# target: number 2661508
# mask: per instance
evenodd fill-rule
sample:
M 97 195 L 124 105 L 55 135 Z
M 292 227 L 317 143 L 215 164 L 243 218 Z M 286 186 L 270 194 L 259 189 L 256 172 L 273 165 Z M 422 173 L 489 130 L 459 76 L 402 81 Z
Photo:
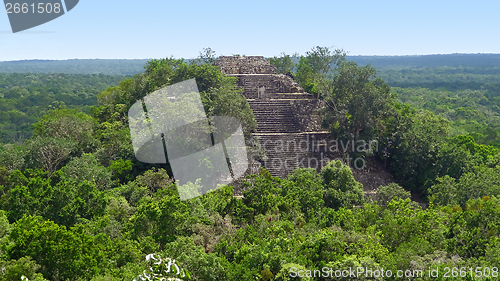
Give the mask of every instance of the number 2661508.
M 54 3 L 56 4 L 48 3 L 39 3 L 35 4 L 35 3 L 30 4 L 26 3 L 6 3 L 5 5 L 7 13 L 10 14 L 14 13 L 17 14 L 21 13 L 25 14 L 30 13 L 34 14 L 37 13 L 55 13 L 57 14 L 63 11 L 60 3 Z

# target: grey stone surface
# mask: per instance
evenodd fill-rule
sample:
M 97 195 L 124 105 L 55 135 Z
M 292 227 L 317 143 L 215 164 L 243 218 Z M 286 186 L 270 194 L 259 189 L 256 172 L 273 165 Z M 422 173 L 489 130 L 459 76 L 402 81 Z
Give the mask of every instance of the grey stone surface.
M 258 138 L 266 153 L 267 159 L 260 159 L 260 165 L 265 167 L 274 176 L 284 177 L 296 169 L 309 167 L 321 169 L 333 155 L 330 153 L 313 151 L 317 146 L 318 142 L 326 142 L 329 138 L 329 133 L 321 128 L 321 119 L 317 110 L 323 106 L 321 101 L 312 95 L 305 92 L 291 77 L 276 73 L 276 69 L 268 60 L 261 56 L 234 56 L 230 57 L 221 57 L 213 63 L 219 66 L 225 75 L 238 77 L 238 85 L 245 90 L 243 94 L 247 99 L 254 113 L 258 126 L 254 136 Z

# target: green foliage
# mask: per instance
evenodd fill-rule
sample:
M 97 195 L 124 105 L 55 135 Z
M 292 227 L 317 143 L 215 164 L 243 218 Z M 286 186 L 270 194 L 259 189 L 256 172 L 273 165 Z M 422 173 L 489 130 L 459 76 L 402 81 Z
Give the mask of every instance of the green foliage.
M 145 59 L 71 59 L 67 60 L 32 60 L 10 61 L 4 61 L 0 62 L 0 72 L 7 73 L 37 73 L 36 76 L 47 75 L 58 77 L 56 74 L 65 73 L 65 76 L 71 76 L 67 74 L 84 74 L 89 77 L 109 77 L 107 75 L 113 75 L 121 77 L 124 75 L 133 75 L 142 71 L 144 64 L 148 61 Z M 116 78 L 120 80 L 124 78 Z M 41 73 L 48 73 L 46 74 L 39 74 Z
M 67 165 L 60 169 L 63 173 L 65 178 L 73 180 L 76 182 L 80 182 L 87 181 L 95 185 L 97 189 L 101 190 L 101 191 L 105 190 L 110 189 L 113 185 L 111 178 L 111 174 L 109 170 L 99 164 L 94 154 L 84 154 L 80 157 L 77 157 L 72 159 Z
M 335 72 L 335 68 L 341 65 L 345 59 L 346 53 L 340 49 L 331 49 L 333 48 L 316 46 L 306 53 L 306 55 L 298 57 L 298 53 L 291 56 L 282 52 L 281 57 L 275 57 L 270 59 L 271 64 L 276 66 L 278 73 L 290 75 L 299 83 L 306 92 L 319 96 L 326 93 L 331 90 L 331 84 L 329 80 Z
M 436 160 L 443 157 L 438 157 L 444 146 L 449 130 L 448 121 L 427 111 L 417 111 L 408 106 L 405 106 L 397 108 L 397 114 L 386 121 L 387 132 L 391 132 L 383 143 L 385 147 L 381 152 L 382 156 L 389 157 L 391 168 L 395 176 L 402 184 L 406 188 L 411 190 L 424 191 L 433 183 L 436 177 L 440 176 L 439 169 L 442 165 L 445 167 L 451 168 L 448 162 L 444 159 L 440 162 L 436 164 Z M 451 169 L 457 176 L 467 170 L 467 167 L 459 167 L 469 163 L 458 161 L 458 167 Z M 457 150 L 450 149 L 449 152 L 453 153 Z
M 281 56 L 279 57 L 270 58 L 270 64 L 276 66 L 277 73 L 284 74 L 291 74 L 295 67 L 294 59 L 292 58 L 299 57 L 297 53 L 291 55 L 291 56 L 281 52 Z
M 364 203 L 363 192 L 363 188 L 362 184 L 356 181 L 353 176 L 350 168 L 339 160 L 328 163 L 322 170 L 321 175 L 323 179 L 323 184 L 326 191 L 324 198 L 325 206 L 331 208 L 351 207 L 354 205 L 360 205 Z
M 337 269 L 338 270 L 342 271 L 350 268 L 355 269 L 362 268 L 368 270 L 381 272 L 383 268 L 369 257 L 358 257 L 354 255 L 346 256 L 343 260 L 327 264 L 327 267 L 332 269 L 334 273 Z M 358 276 L 357 276 L 356 280 L 384 280 L 380 273 L 377 278 L 377 274 L 371 274 L 367 272 L 364 272 Z M 351 278 L 350 276 L 346 277 L 340 277 L 340 278 L 333 276 L 334 277 L 329 277 L 324 280 L 350 280 Z
M 6 213 L 4 210 L 0 210 L 0 260 L 4 258 L 5 258 L 5 253 L 2 248 L 8 247 L 8 237 L 10 233 L 12 227 L 9 223 Z
M 168 173 L 169 166 L 140 164 L 134 157 L 127 121 L 127 110 L 132 104 L 159 88 L 192 78 L 197 80 L 205 109 L 211 115 L 231 115 L 243 121 L 246 137 L 255 129 L 255 120 L 234 79 L 223 75 L 218 68 L 209 64 L 214 57 L 213 51 L 205 49 L 198 60 L 188 64 L 176 59 L 151 60 L 145 67 L 145 71 L 99 94 L 100 106 L 92 109 L 92 116 L 66 109 L 51 110 L 45 117 L 35 120 L 34 135 L 26 144 L 18 143 L 0 146 L 0 280 L 20 280 L 22 275 L 31 280 L 132 280 L 140 275 L 144 278 L 175 278 L 201 280 L 332 280 L 312 275 L 327 266 L 333 270 L 359 266 L 372 270 L 423 270 L 427 275 L 429 268 L 459 267 L 498 266 L 500 186 L 498 149 L 484 144 L 491 132 L 480 137 L 481 131 L 468 130 L 468 124 L 457 126 L 461 120 L 495 121 L 485 108 L 494 113 L 495 83 L 481 89 L 451 93 L 440 89 L 442 95 L 428 104 L 417 97 L 432 97 L 434 90 L 396 90 L 410 105 L 397 103 L 385 83 L 376 79 L 374 70 L 344 61 L 343 53 L 318 46 L 298 59 L 285 55 L 272 61 L 280 72 L 289 72 L 326 102 L 326 123 L 339 138 L 352 139 L 372 138 L 380 142 L 377 154 L 391 169 L 398 183 L 380 187 L 377 192 L 377 204 L 363 202 L 363 186 L 355 181 L 351 169 L 339 161 L 332 161 L 319 173 L 312 169 L 298 169 L 286 178 L 273 177 L 266 169 L 248 177 L 237 185 L 224 187 L 199 197 L 181 201 L 178 192 L 193 192 L 201 187 L 197 182 L 178 187 Z M 14 109 L 12 100 L 19 101 L 32 94 L 29 87 L 10 87 L 0 89 L 5 103 L 1 103 L 0 118 Z M 430 205 L 423 209 L 410 199 L 409 189 L 430 195 Z M 289 275 L 301 270 L 305 276 L 301 278 Z M 158 253 L 146 261 L 143 257 L 151 253 Z M 174 274 L 183 270 L 187 273 L 185 277 Z
M 172 58 L 165 59 L 149 61 L 145 67 L 145 73 L 138 74 L 131 78 L 120 82 L 119 86 L 109 88 L 98 95 L 98 99 L 102 106 L 92 109 L 91 114 L 99 121 L 100 125 L 96 132 L 98 140 L 103 144 L 96 154 L 103 165 L 109 166 L 111 162 L 120 159 L 124 161 L 130 160 L 133 164 L 132 174 L 136 176 L 153 167 L 162 168 L 170 172 L 170 167 L 166 165 L 150 165 L 138 162 L 134 156 L 128 124 L 128 108 L 149 94 L 166 86 L 194 78 L 197 84 L 203 104 L 207 116 L 229 116 L 237 118 L 241 123 L 246 140 L 256 128 L 256 122 L 252 112 L 246 100 L 241 94 L 242 90 L 236 85 L 236 78 L 223 75 L 218 66 L 207 64 L 187 64 L 180 60 L 176 60 Z
M 277 275 L 276 275 L 274 280 L 279 281 L 290 281 L 294 280 L 307 281 L 311 280 L 311 278 L 305 276 L 303 277 L 298 276 L 298 272 L 302 270 L 304 273 L 306 270 L 306 268 L 298 264 L 291 263 L 287 263 L 282 266 L 282 268 Z M 297 272 L 297 276 L 295 277 L 291 277 L 290 275 L 290 271 Z
M 7 170 L 11 171 L 20 169 L 24 168 L 25 162 L 25 153 L 26 155 L 25 147 L 21 146 L 7 145 L 2 146 L 4 147 L 0 147 L 0 162 Z
M 23 257 L 17 260 L 4 261 L 0 260 L 0 267 L 2 268 L 2 272 L 0 274 L 0 280 L 4 281 L 15 280 L 23 280 L 44 281 L 42 274 L 36 272 L 42 267 L 39 265 L 29 257 Z
M 335 65 L 340 65 L 342 61 L 344 61 L 346 53 L 343 50 L 339 49 L 332 50 L 332 49 L 328 47 L 324 47 L 316 46 L 306 53 L 307 60 L 309 65 L 315 73 L 326 75 L 331 72 L 331 68 Z
M 146 256 L 146 260 L 149 262 L 150 266 L 149 273 L 145 269 L 144 273 L 135 278 L 134 281 L 147 280 L 174 280 L 178 281 L 187 280 L 191 279 L 189 271 L 184 270 L 176 260 L 173 260 L 167 257 L 163 258 L 156 254 L 150 254 Z
M 46 173 L 40 171 L 26 170 L 24 174 L 19 171 L 13 172 L 10 176 L 8 182 L 3 189 L 3 193 L 0 197 L 0 208 L 4 210 L 8 211 L 8 216 L 11 221 L 19 220 L 24 214 L 33 215 L 39 215 L 64 225 L 71 226 L 75 224 L 79 218 L 91 219 L 94 217 L 103 215 L 107 202 L 105 195 L 96 188 L 95 185 L 87 181 L 77 182 L 74 180 L 64 178 L 62 171 L 56 172 L 51 178 L 47 178 Z
M 391 69 L 380 67 L 381 72 L 380 77 L 389 83 L 392 87 L 401 87 L 408 88 L 419 87 L 431 89 L 444 89 L 452 91 L 463 90 L 479 90 L 485 85 L 492 89 L 498 88 L 498 79 L 500 76 L 500 68 L 492 61 L 478 65 L 476 61 L 465 67 L 466 62 L 461 62 L 465 64 L 452 66 L 437 65 L 421 67 L 410 67 L 402 65 Z
M 98 93 L 126 78 L 126 76 L 82 75 L 56 74 L 36 74 L 22 73 L 0 74 L 0 143 L 22 143 L 31 137 L 33 131 L 31 126 L 51 110 L 61 108 L 75 108 L 85 112 L 89 112 L 91 106 L 97 105 L 97 101 L 96 97 Z M 28 72 L 34 72 L 31 68 Z
M 469 200 L 464 211 L 458 211 L 453 213 L 453 219 L 451 223 L 448 236 L 447 247 L 448 252 L 455 253 L 464 258 L 479 257 L 484 256 L 490 241 L 498 236 L 500 223 L 498 219 L 500 214 L 500 210 L 498 206 L 499 200 L 495 197 L 484 196 L 482 199 Z
M 203 48 L 203 49 L 199 54 L 198 58 L 194 59 L 195 60 L 190 60 L 190 63 L 193 64 L 201 65 L 202 64 L 213 64 L 215 60 L 217 57 L 215 51 L 214 51 L 209 47 L 205 48 Z
M 392 183 L 386 186 L 380 186 L 377 190 L 377 203 L 381 205 L 382 206 L 387 206 L 387 205 L 392 199 L 396 198 L 405 200 L 406 199 L 411 198 L 411 193 L 403 189 L 402 187 L 395 183 Z
M 307 169 L 298 169 L 288 176 L 287 181 L 283 186 L 282 193 L 286 203 L 295 209 L 299 209 L 306 219 L 313 219 L 319 214 L 324 204 L 323 198 L 325 194 L 325 190 L 322 185 L 323 181 L 322 177 L 312 167 Z
M 486 196 L 493 196 L 500 197 L 500 165 L 493 168 L 485 166 L 475 167 L 473 172 L 464 173 L 458 180 L 449 176 L 445 176 L 437 179 L 437 184 L 433 185 L 429 190 L 430 198 L 434 203 L 442 205 L 458 205 L 464 207 L 469 200 L 474 199 L 480 199 Z
M 171 188 L 172 181 L 167 174 L 166 170 L 162 169 L 156 170 L 152 169 L 145 172 L 143 175 L 137 176 L 136 181 L 139 185 L 147 187 L 150 190 L 151 194 L 160 189 Z
M 93 276 L 99 273 L 108 271 L 117 274 L 121 267 L 129 263 L 139 262 L 139 253 L 134 243 L 121 240 L 112 241 L 106 234 L 89 235 L 88 229 L 82 224 L 68 229 L 53 222 L 44 220 L 40 217 L 26 216 L 14 223 L 10 237 L 12 244 L 6 248 L 11 259 L 18 259 L 25 256 L 31 257 L 40 267 L 39 271 L 46 278 L 50 280 L 60 280 L 73 279 L 76 275 L 79 278 L 89 280 Z
M 76 144 L 77 148 L 76 154 L 93 152 L 99 144 L 97 142 L 94 136 L 95 121 L 89 116 L 76 110 L 60 109 L 51 111 L 39 121 L 33 125 L 34 129 L 34 138 L 52 138 L 70 140 Z
M 214 253 L 206 253 L 203 248 L 203 247 L 195 245 L 193 239 L 186 237 L 179 237 L 177 240 L 165 246 L 165 250 L 162 252 L 164 256 L 168 256 L 175 257 L 186 271 L 188 272 L 193 280 L 233 280 L 228 277 L 228 271 L 229 263 L 223 258 Z
M 129 221 L 130 226 L 131 236 L 136 239 L 145 236 L 152 236 L 161 247 L 165 246 L 167 243 L 172 242 L 179 236 L 193 233 L 190 229 L 192 224 L 196 223 L 198 220 L 189 216 L 189 210 L 187 204 L 180 201 L 174 183 L 167 188 L 162 189 L 155 193 L 152 198 L 142 201 L 138 204 L 135 212 L 131 217 Z
M 78 234 L 65 230 L 67 229 L 49 221 L 44 221 L 39 217 L 33 217 L 29 216 L 19 220 L 14 224 L 12 232 L 10 236 L 15 245 L 9 251 L 10 257 L 16 259 L 25 256 L 31 256 L 41 267 L 40 272 L 46 277 L 57 280 L 69 278 L 73 278 L 74 276 L 89 277 L 97 270 L 97 256 L 93 256 L 97 252 L 93 252 L 92 241 L 84 234 Z M 31 245 L 36 245 L 36 247 L 30 246 Z
M 500 130 L 500 116 L 500 101 L 496 95 L 497 90 L 487 90 L 487 84 L 482 89 L 472 90 L 473 89 L 455 90 L 416 88 L 393 88 L 402 102 L 410 104 L 418 108 L 429 110 L 438 115 L 440 115 L 451 121 L 451 126 L 453 135 L 463 135 L 470 134 L 480 143 L 498 146 L 500 142 L 500 137 L 498 133 Z
M 248 179 L 243 182 L 243 202 L 252 213 L 251 218 L 256 215 L 270 213 L 278 213 L 280 208 L 286 207 L 283 196 L 281 194 L 281 189 L 282 179 L 273 176 L 266 169 L 262 169 L 259 175 L 251 175 Z
M 130 172 L 132 169 L 132 162 L 129 160 L 124 161 L 122 158 L 119 159 L 115 161 L 111 161 L 109 168 L 111 172 L 112 179 L 117 180 L 122 183 L 128 182 L 132 179 L 132 175 L 131 177 Z
M 330 129 L 335 137 L 342 140 L 359 139 L 368 141 L 378 137 L 384 133 L 384 120 L 392 114 L 392 106 L 395 101 L 395 97 L 390 91 L 389 86 L 380 79 L 375 79 L 375 69 L 369 66 L 359 67 L 354 62 L 343 62 L 340 67 L 332 82 L 332 90 L 323 95 L 328 105 L 324 112 L 324 125 Z
M 28 148 L 27 159 L 27 167 L 34 169 L 42 169 L 50 174 L 61 168 L 71 158 L 71 154 L 75 152 L 78 149 L 75 142 L 69 139 L 65 139 L 46 137 L 37 137 L 30 139 L 27 148 Z

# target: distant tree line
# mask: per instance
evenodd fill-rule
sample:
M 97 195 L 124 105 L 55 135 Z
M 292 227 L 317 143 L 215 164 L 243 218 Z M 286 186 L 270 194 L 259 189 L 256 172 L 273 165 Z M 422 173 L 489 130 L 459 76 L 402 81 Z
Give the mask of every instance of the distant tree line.
M 146 59 L 73 59 L 69 60 L 33 60 L 11 61 L 6 61 L 0 62 L 0 73 L 47 73 L 84 74 L 126 75 L 134 75 L 143 71 L 143 67 L 148 60 Z

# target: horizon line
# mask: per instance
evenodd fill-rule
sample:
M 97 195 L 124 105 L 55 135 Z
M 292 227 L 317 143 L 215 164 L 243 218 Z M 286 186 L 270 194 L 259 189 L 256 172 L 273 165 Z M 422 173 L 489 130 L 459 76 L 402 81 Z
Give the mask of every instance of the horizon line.
M 346 57 L 419 57 L 428 56 L 451 55 L 500 55 L 500 53 L 434 53 L 432 54 L 417 54 L 407 55 L 409 54 L 403 55 L 361 55 L 363 54 L 357 55 L 346 55 Z M 34 61 L 59 61 L 82 60 L 144 60 L 159 59 L 157 58 L 68 58 L 64 59 L 24 59 L 10 60 L 0 61 L 1 62 L 13 62 Z M 178 59 L 190 60 L 196 58 L 173 58 Z M 217 57 L 225 56 L 226 55 L 221 55 Z M 241 55 L 244 56 L 251 56 L 249 55 Z M 272 58 L 268 57 L 264 56 L 266 58 Z M 233 55 L 228 55 L 231 56 Z

